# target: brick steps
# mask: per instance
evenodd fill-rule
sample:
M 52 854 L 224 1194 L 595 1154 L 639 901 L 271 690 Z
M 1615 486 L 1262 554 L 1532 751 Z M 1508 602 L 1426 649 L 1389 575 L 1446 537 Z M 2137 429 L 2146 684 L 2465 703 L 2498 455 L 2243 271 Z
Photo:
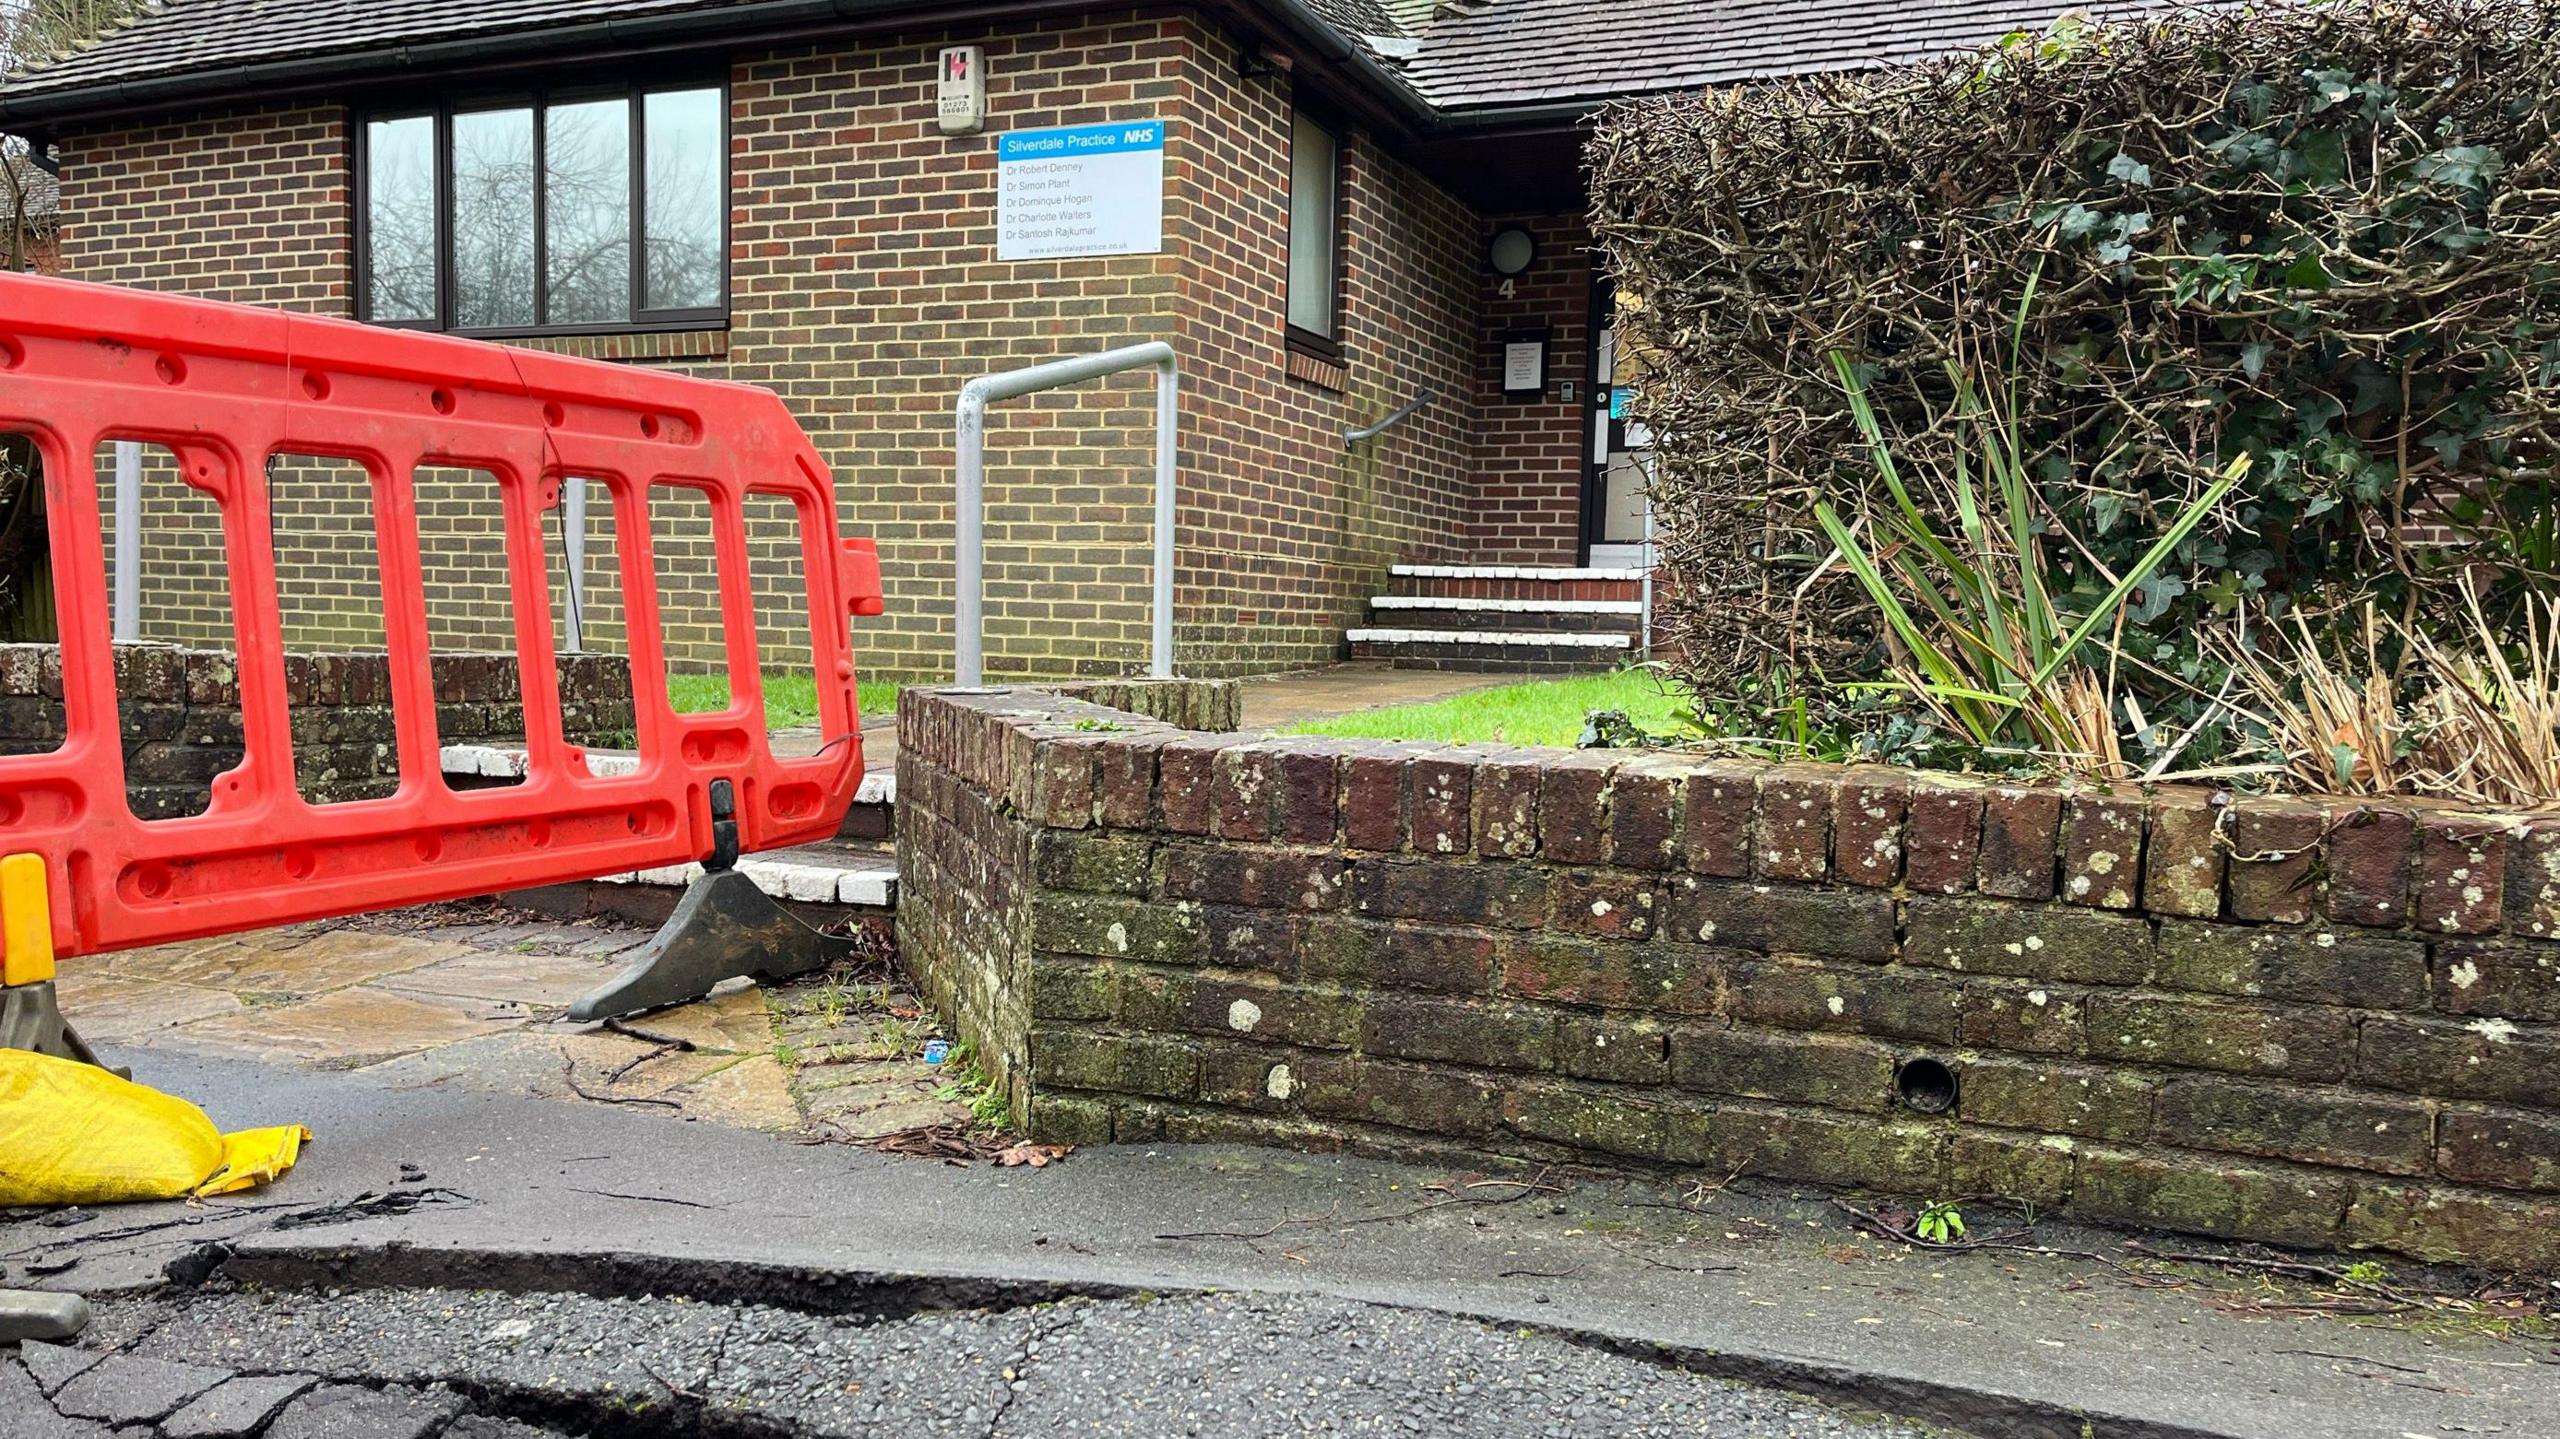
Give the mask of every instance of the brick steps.
M 1384 661 L 1398 668 L 1498 673 L 1604 672 L 1637 654 L 1643 617 L 1641 571 L 1628 569 L 1501 566 L 1399 565 L 1392 572 L 1393 593 L 1371 599 L 1370 624 L 1346 635 L 1353 659 Z

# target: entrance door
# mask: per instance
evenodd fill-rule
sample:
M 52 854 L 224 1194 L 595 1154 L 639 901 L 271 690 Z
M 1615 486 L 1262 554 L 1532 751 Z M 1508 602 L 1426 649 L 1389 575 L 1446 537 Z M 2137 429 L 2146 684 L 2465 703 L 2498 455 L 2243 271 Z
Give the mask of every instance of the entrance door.
M 1638 362 L 1619 345 L 1614 287 L 1604 279 L 1595 282 L 1592 299 L 1594 345 L 1583 521 L 1586 564 L 1603 568 L 1651 569 L 1652 564 L 1649 496 L 1653 441 L 1645 426 L 1627 419 L 1627 389 L 1639 375 Z

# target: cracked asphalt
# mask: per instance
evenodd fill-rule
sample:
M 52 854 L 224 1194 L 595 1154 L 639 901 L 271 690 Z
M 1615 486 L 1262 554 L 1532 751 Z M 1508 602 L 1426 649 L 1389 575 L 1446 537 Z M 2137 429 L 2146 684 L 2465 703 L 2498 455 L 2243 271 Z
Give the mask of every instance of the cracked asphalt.
M 666 1299 L 432 1290 L 280 1291 L 217 1287 L 105 1302 L 79 1349 L 34 1344 L 0 1363 L 0 1439 L 88 1439 L 109 1434 L 167 1439 L 539 1439 L 543 1436 L 844 1436 L 869 1434 L 1171 1436 L 1415 1435 L 1534 1439 L 1550 1436 L 1716 1436 L 1722 1439 L 1919 1439 L 1948 1432 L 1849 1414 L 1794 1395 L 1712 1379 L 1533 1331 L 1310 1294 L 1090 1299 L 874 1319 Z

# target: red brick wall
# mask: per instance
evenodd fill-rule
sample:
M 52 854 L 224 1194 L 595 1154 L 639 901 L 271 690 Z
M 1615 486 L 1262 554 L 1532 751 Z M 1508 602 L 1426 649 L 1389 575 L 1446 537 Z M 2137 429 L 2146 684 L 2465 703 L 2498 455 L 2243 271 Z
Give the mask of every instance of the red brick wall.
M 879 674 L 947 675 L 951 652 L 952 405 L 966 379 L 990 371 L 1152 338 L 1173 340 L 1185 364 L 1176 639 L 1186 672 L 1238 673 L 1328 662 L 1394 562 L 1460 560 L 1477 498 L 1482 223 L 1467 207 L 1356 133 L 1344 144 L 1342 378 L 1339 390 L 1289 378 L 1283 347 L 1290 81 L 1242 76 L 1229 38 L 1193 18 L 1127 10 L 1005 31 L 933 32 L 740 56 L 732 68 L 732 322 L 726 337 L 652 337 L 550 344 L 762 384 L 784 396 L 834 468 L 847 530 L 879 539 L 890 612 L 856 629 L 863 662 Z M 279 109 L 200 116 L 166 126 L 64 137 L 67 274 L 335 314 L 350 307 L 351 215 L 344 111 Z M 1124 672 L 1146 660 L 1154 414 L 1146 375 L 999 405 L 988 436 L 988 661 L 997 676 Z M 1169 121 L 1164 254 L 1015 264 L 995 259 L 995 137 L 1006 130 L 1153 117 Z M 946 137 L 931 124 L 934 54 L 954 40 L 986 45 L 992 120 L 985 135 Z M 1341 440 L 1426 387 L 1444 398 L 1420 419 L 1353 453 Z M 1558 374 L 1580 363 L 1580 331 L 1558 324 Z M 719 658 L 706 622 L 702 662 Z
M 1490 564 L 1574 565 L 1579 556 L 1580 502 L 1588 438 L 1591 267 L 1587 226 L 1579 216 L 1492 218 L 1484 223 L 1480 247 L 1502 228 L 1528 229 L 1537 242 L 1536 260 L 1506 298 L 1489 266 L 1481 271 L 1482 336 L 1476 361 L 1475 388 L 1482 419 L 1472 460 L 1478 490 L 1468 530 L 1472 560 Z M 1525 402 L 1506 399 L 1503 393 L 1503 343 L 1516 331 L 1549 331 L 1548 382 L 1543 399 Z M 1567 382 L 1575 386 L 1576 402 L 1561 398 Z

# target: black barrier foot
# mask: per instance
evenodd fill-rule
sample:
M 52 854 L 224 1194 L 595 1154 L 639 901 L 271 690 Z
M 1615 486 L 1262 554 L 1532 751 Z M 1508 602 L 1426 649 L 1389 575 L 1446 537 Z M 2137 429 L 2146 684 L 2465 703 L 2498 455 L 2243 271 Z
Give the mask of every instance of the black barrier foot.
M 47 981 L 0 988 L 0 1048 L 23 1050 L 107 1069 L 62 1016 L 54 983 Z M 127 1070 L 117 1069 L 110 1071 L 129 1077 Z
M 749 977 L 768 983 L 818 972 L 854 956 L 855 940 L 821 933 L 784 910 L 746 876 L 734 870 L 711 870 L 692 883 L 666 922 L 629 966 L 610 983 L 580 999 L 569 1011 L 571 1021 L 586 1022 L 622 1017 L 702 998 L 727 979 Z
M 724 779 L 711 783 L 709 797 L 715 843 L 704 874 L 690 885 L 671 915 L 632 963 L 610 983 L 580 999 L 569 1011 L 571 1021 L 588 1022 L 621 1017 L 701 999 L 730 978 L 753 978 L 768 983 L 818 972 L 854 956 L 854 939 L 823 934 L 791 915 L 734 867 L 738 854 L 733 785 Z

